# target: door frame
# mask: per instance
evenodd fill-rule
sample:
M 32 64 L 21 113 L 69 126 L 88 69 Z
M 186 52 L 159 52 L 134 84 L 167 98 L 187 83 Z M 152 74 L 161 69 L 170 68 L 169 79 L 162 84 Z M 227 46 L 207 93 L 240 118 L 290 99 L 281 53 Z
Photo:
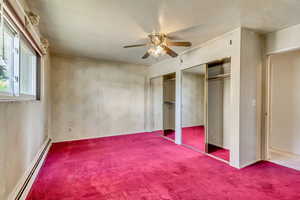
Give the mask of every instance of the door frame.
M 265 91 L 266 99 L 266 107 L 264 115 L 265 125 L 265 136 L 264 158 L 265 160 L 269 160 L 270 158 L 270 150 L 269 152 L 270 143 L 271 125 L 272 121 L 271 117 L 272 112 L 271 108 L 272 102 L 272 97 L 271 99 L 272 93 L 272 65 L 271 61 L 272 59 L 272 55 L 267 55 L 266 72 L 265 78 L 266 82 L 266 93 Z
M 205 108 L 204 107 L 205 116 L 204 120 L 205 128 L 205 153 L 208 153 L 208 111 L 207 113 L 208 109 L 208 64 L 205 64 L 205 79 L 204 83 L 205 81 L 204 88 L 205 86 L 204 93 L 204 106 Z

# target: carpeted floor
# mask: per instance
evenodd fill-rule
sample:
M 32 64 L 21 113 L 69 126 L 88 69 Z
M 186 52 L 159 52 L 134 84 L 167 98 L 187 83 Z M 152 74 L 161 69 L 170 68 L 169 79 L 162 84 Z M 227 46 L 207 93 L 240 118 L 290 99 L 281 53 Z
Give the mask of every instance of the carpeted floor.
M 229 161 L 230 159 L 230 151 L 227 149 L 222 148 L 214 145 L 209 144 L 208 147 L 208 153 L 215 156 L 216 157 L 220 158 L 226 161 Z
M 195 126 L 191 127 L 186 127 L 182 128 L 182 143 L 189 146 L 193 147 L 203 152 L 205 151 L 205 131 L 204 126 Z
M 193 147 L 203 152 L 205 151 L 205 131 L 204 126 L 196 126 L 192 127 L 186 127 L 182 128 L 182 143 L 189 146 Z M 209 145 L 208 148 L 208 153 L 224 160 L 229 161 L 230 155 L 230 151 L 226 149 L 218 147 L 213 145 Z
M 53 144 L 28 196 L 26 200 L 129 200 L 229 200 L 293 200 L 300 199 L 300 172 L 268 162 L 261 162 L 241 170 L 235 169 L 224 163 L 184 147 L 177 145 L 154 134 L 143 133 L 131 135 L 110 137 Z
M 175 141 L 175 131 L 173 130 L 155 130 L 157 131 L 153 131 L 152 133 L 165 137 L 169 138 L 170 139 Z
M 175 141 L 175 131 L 173 130 L 164 130 L 163 135 L 164 136 L 170 139 Z

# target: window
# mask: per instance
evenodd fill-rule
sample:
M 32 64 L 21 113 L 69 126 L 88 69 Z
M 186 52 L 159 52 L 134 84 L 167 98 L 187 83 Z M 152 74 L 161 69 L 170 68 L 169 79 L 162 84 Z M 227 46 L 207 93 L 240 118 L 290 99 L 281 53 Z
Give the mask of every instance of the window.
M 23 95 L 35 95 L 36 93 L 36 76 L 37 56 L 36 54 L 27 43 L 23 40 L 21 40 L 20 53 L 20 94 Z
M 0 100 L 15 100 L 30 99 L 34 100 L 37 99 L 37 75 L 38 55 L 28 43 L 9 21 L 7 18 L 4 20 L 3 37 L 4 43 L 0 42 L 0 46 L 3 57 L 3 59 L 0 59 Z
M 1 62 L 0 69 L 0 94 L 4 96 L 4 95 L 8 95 L 11 96 L 13 92 L 13 81 L 12 79 L 14 74 L 13 73 L 13 61 L 14 39 L 17 35 L 6 25 L 8 24 L 4 24 L 4 31 L 3 35 L 4 41 L 4 48 L 2 44 L 3 61 Z

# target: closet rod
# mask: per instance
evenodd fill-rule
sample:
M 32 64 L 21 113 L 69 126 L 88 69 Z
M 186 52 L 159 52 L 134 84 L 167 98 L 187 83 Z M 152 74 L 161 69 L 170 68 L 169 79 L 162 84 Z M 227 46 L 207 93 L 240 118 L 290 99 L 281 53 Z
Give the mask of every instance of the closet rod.
M 176 80 L 176 78 L 173 78 L 169 79 L 165 79 L 165 81 L 171 81 Z
M 208 80 L 217 79 L 221 79 L 231 77 L 231 74 L 229 73 L 225 74 L 223 74 L 214 76 L 212 77 L 208 77 Z

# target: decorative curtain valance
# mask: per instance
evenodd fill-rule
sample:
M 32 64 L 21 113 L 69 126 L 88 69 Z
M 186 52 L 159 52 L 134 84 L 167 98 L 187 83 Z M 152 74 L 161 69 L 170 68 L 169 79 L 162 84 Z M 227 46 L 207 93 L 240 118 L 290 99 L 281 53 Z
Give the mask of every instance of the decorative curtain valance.
M 47 54 L 47 52 L 49 45 L 48 40 L 47 40 L 41 36 L 38 30 L 38 26 L 40 19 L 38 15 L 31 11 L 26 10 L 23 6 L 19 1 L 20 0 L 0 0 L 4 2 L 3 10 L 6 15 L 11 19 L 23 35 L 28 41 L 31 45 L 41 56 Z M 0 50 L 0 54 L 1 56 L 1 52 Z

